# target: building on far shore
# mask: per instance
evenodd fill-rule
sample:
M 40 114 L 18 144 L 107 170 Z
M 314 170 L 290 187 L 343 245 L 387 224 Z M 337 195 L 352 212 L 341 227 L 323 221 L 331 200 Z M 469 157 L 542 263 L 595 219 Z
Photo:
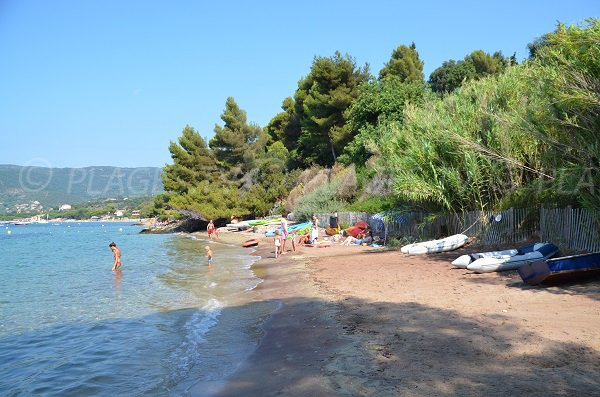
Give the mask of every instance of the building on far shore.
M 64 204 L 59 207 L 59 211 L 64 211 L 71 210 L 72 208 L 72 206 L 68 204 Z

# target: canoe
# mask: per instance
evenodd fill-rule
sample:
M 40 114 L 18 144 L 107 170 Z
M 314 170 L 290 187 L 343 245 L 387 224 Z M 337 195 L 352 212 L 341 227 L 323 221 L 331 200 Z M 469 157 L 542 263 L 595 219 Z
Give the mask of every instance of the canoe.
M 548 259 L 558 252 L 558 247 L 551 243 L 537 243 L 532 246 L 524 247 L 518 250 L 518 254 L 514 255 L 508 255 L 488 256 L 477 259 L 468 265 L 466 269 L 479 273 L 497 272 L 517 269 L 529 262 L 541 259 Z
M 288 226 L 288 233 L 290 234 L 294 232 L 299 233 L 304 230 L 309 229 L 310 229 L 312 225 L 309 221 L 304 223 L 296 224 Z M 265 235 L 267 237 L 273 237 L 275 234 L 275 230 L 271 230 L 273 231 L 266 232 Z M 280 227 L 276 229 L 280 232 L 281 235 L 283 229 Z
M 241 243 L 242 247 L 252 247 L 258 245 L 259 241 L 256 239 L 250 239 L 243 242 Z
M 401 252 L 411 254 L 419 254 L 443 252 L 453 250 L 463 246 L 468 240 L 468 236 L 461 234 L 457 234 L 441 239 L 427 241 L 406 245 L 401 248 Z
M 255 220 L 246 221 L 248 225 L 252 226 L 256 226 L 272 224 L 277 224 L 281 222 L 281 218 L 273 218 L 269 219 Z
M 567 281 L 600 275 L 600 252 L 561 257 L 544 260 L 544 259 L 525 264 L 518 269 L 519 274 L 524 282 L 530 285 L 536 285 L 542 283 L 556 283 L 562 281 Z

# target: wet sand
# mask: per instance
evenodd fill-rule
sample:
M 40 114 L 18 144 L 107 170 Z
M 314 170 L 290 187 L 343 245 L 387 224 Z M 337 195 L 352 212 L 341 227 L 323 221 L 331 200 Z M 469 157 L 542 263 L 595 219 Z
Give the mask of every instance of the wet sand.
M 281 308 L 266 324 L 262 341 L 255 353 L 223 384 L 210 388 L 206 385 L 198 385 L 190 391 L 192 395 L 246 396 L 600 396 L 600 280 L 547 287 L 525 286 L 516 272 L 476 274 L 449 266 L 450 260 L 472 250 L 467 248 L 444 254 L 410 256 L 397 251 L 355 246 L 345 247 L 337 245 L 327 248 L 300 248 L 275 260 L 270 240 L 264 238 L 256 251 L 263 259 L 254 265 L 255 272 L 265 280 L 258 288 L 265 300 L 277 300 Z M 246 237 L 236 233 L 236 240 Z

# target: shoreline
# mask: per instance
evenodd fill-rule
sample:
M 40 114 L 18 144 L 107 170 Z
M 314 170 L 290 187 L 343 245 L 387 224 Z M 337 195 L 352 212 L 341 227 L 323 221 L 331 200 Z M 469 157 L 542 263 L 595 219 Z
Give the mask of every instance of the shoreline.
M 526 287 L 515 272 L 476 274 L 450 267 L 449 261 L 472 250 L 467 247 L 450 253 L 409 256 L 398 251 L 355 246 L 343 247 L 336 244 L 327 249 L 301 247 L 297 253 L 290 252 L 276 260 L 273 256 L 270 240 L 260 236 L 261 242 L 254 253 L 262 257 L 251 268 L 263 281 L 257 288 L 262 299 L 280 301 L 283 306 L 264 324 L 263 335 L 256 350 L 235 373 L 209 392 L 205 385 L 198 384 L 190 389 L 191 396 L 285 395 L 290 396 L 320 395 L 353 396 L 414 396 L 597 395 L 600 385 L 600 281 L 596 279 L 583 283 L 548 287 Z M 257 235 L 253 233 L 240 234 L 235 243 Z
M 339 337 L 335 316 L 338 308 L 336 302 L 330 302 L 313 282 L 307 268 L 307 260 L 300 250 L 292 253 L 291 246 L 285 247 L 290 249 L 285 255 L 275 259 L 271 239 L 251 232 L 221 233 L 219 239 L 226 243 L 240 244 L 249 238 L 259 238 L 259 244 L 251 254 L 261 258 L 252 264 L 251 270 L 263 281 L 254 289 L 262 301 L 274 301 L 279 303 L 279 307 L 262 326 L 262 337 L 255 351 L 240 366 L 232 375 L 219 382 L 198 382 L 188 390 L 189 395 L 195 397 L 218 396 L 237 396 L 248 395 L 265 396 L 281 394 L 288 396 L 331 395 L 336 394 L 326 376 L 322 375 L 322 365 L 345 343 Z M 207 233 L 201 233 L 204 238 Z

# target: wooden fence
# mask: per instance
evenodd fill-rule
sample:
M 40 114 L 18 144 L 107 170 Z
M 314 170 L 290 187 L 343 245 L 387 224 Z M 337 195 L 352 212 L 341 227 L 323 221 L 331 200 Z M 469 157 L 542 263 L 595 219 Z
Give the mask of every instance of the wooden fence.
M 567 208 L 563 209 L 546 209 L 542 208 L 540 211 L 540 237 L 544 240 L 550 241 L 562 249 L 573 252 L 596 252 L 600 251 L 600 213 L 597 211 Z
M 475 238 L 481 243 L 494 246 L 519 243 L 529 240 L 549 241 L 555 244 L 565 253 L 600 251 L 600 213 L 596 211 L 569 208 L 561 209 L 516 209 L 512 208 L 501 212 L 473 211 L 457 214 L 432 215 L 421 212 L 401 212 L 382 215 L 366 213 L 337 213 L 338 221 L 343 228 L 352 225 L 359 221 L 367 221 L 376 235 L 399 238 L 409 241 L 418 241 L 462 233 Z M 326 226 L 336 214 L 330 213 L 316 214 L 322 226 Z

